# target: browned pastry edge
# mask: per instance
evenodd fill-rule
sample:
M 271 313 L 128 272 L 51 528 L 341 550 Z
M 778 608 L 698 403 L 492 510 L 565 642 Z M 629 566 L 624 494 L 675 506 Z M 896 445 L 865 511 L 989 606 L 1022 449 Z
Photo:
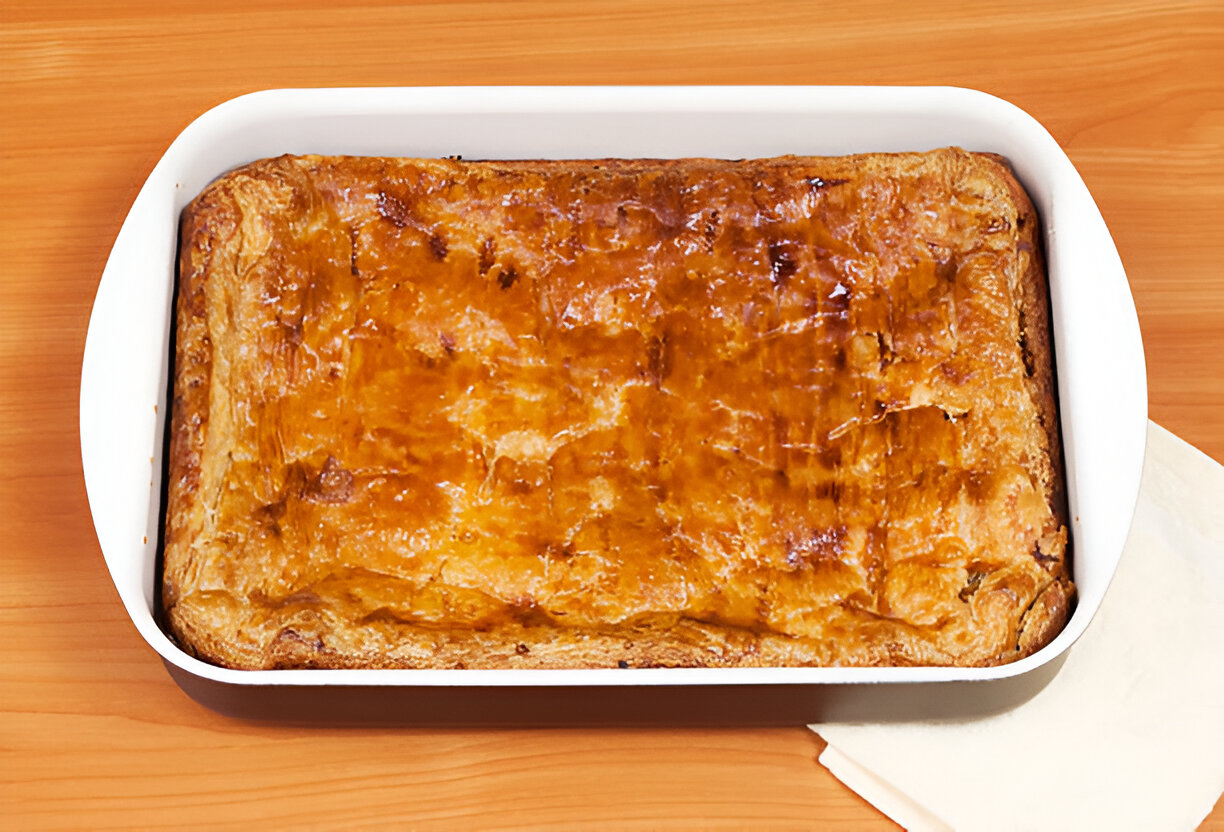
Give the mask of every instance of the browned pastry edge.
M 266 652 L 252 653 L 204 622 L 182 613 L 175 583 L 165 574 L 162 587 L 162 601 L 173 638 L 190 653 L 218 665 L 242 668 L 382 668 L 411 667 L 558 668 L 692 666 L 779 666 L 787 663 L 786 637 L 735 632 L 730 628 L 681 619 L 668 630 L 668 640 L 653 641 L 650 627 L 628 640 L 624 633 L 585 632 L 562 640 L 551 628 L 509 624 L 493 637 L 467 633 L 462 644 L 451 644 L 445 633 L 437 633 L 417 657 L 393 659 L 379 652 L 338 652 L 288 628 Z M 177 306 L 177 336 L 168 463 L 166 550 L 185 544 L 193 516 L 205 510 L 191 497 L 200 486 L 201 458 L 207 438 L 212 353 L 204 313 L 204 281 L 209 270 L 234 265 L 212 262 L 225 256 L 225 242 L 237 232 L 240 219 L 232 203 L 211 187 L 183 212 L 182 229 L 195 228 L 195 248 L 203 253 L 205 266 L 193 268 L 185 234 L 180 255 L 180 282 Z M 1036 211 L 1002 158 L 989 154 L 973 154 L 992 167 L 1011 192 L 1024 224 L 1022 238 L 1029 250 L 1020 290 L 1022 347 L 1034 371 L 1029 383 L 1048 438 L 1049 455 L 1040 464 L 1039 473 L 1053 511 L 1066 530 L 1067 518 L 1045 279 Z M 1014 654 L 993 656 L 982 665 L 1008 663 L 1042 648 L 1063 628 L 1072 608 L 1074 590 L 1064 560 L 1041 560 L 1052 579 L 1021 618 Z M 908 665 L 907 656 L 883 645 L 869 665 Z M 606 160 L 624 170 L 633 168 L 633 162 Z M 593 163 L 588 162 L 556 163 L 559 168 Z
M 1021 347 L 1028 365 L 1034 371 L 1029 381 L 1033 399 L 1037 404 L 1048 442 L 1048 452 L 1042 461 L 1043 483 L 1047 490 L 1049 507 L 1065 531 L 1069 526 L 1060 425 L 1058 416 L 1056 376 L 1047 280 L 1039 217 L 1027 193 L 1016 179 L 1006 159 L 996 154 L 977 154 L 986 161 L 998 166 L 1000 180 L 1007 184 L 1014 202 L 1021 207 L 1020 216 L 1024 224 L 1021 242 L 1029 247 L 1026 270 L 1020 282 L 1021 319 L 1020 323 Z M 1068 571 L 1070 567 L 1069 556 L 1056 561 L 1043 561 L 1053 580 L 1049 587 L 1042 591 L 1022 619 L 1017 642 L 1017 658 L 1027 657 L 1047 644 L 1064 628 L 1074 604 L 1074 587 Z

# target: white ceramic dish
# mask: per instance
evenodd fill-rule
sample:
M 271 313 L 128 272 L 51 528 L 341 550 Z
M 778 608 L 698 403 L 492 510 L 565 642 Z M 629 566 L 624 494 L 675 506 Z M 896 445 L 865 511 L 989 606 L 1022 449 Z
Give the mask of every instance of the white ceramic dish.
M 137 629 L 177 675 L 240 686 L 366 686 L 845 685 L 853 683 L 987 681 L 1023 675 L 1061 655 L 1084 631 L 1100 604 L 1121 555 L 1138 493 L 1145 444 L 1147 405 L 1144 356 L 1133 299 L 1118 255 L 1097 206 L 1068 158 L 1041 124 L 1013 105 L 983 93 L 956 88 L 744 87 L 554 88 L 402 88 L 273 90 L 239 97 L 210 110 L 183 131 L 150 174 L 121 228 L 102 277 L 90 322 L 82 370 L 80 429 L 84 475 L 97 534 L 115 585 Z M 263 157 L 294 153 L 486 158 L 707 157 L 731 158 L 930 149 L 947 145 L 1000 153 L 1009 158 L 1042 216 L 1049 269 L 1061 416 L 1067 466 L 1078 604 L 1065 630 L 1041 652 L 1013 664 L 991 668 L 844 668 L 572 670 L 314 670 L 238 671 L 206 664 L 183 653 L 158 627 L 153 613 L 168 360 L 179 214 L 209 181 L 235 166 Z

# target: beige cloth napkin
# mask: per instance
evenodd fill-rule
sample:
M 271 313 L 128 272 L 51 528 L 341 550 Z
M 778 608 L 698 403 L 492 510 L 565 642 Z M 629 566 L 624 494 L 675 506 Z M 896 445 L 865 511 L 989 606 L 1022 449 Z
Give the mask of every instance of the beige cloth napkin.
M 835 776 L 906 828 L 916 830 L 1192 829 L 1208 814 L 1224 788 L 1224 467 L 1162 428 L 1150 423 L 1146 460 L 1137 512 L 1119 569 L 1097 615 L 1052 682 L 1032 699 L 1004 714 L 978 719 L 881 725 L 820 724 L 812 726 L 829 744 L 819 759 Z

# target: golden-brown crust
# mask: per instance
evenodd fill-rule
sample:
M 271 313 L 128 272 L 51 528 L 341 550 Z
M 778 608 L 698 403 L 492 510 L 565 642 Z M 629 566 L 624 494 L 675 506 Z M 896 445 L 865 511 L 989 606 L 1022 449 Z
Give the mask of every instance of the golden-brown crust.
M 1049 643 L 1064 627 L 1074 603 L 1074 589 L 1069 572 L 1068 540 L 1069 512 L 1066 495 L 1056 383 L 1051 321 L 1040 221 L 1025 190 L 1015 178 L 1004 158 L 993 156 L 997 177 L 1009 191 L 1011 200 L 1018 206 L 1018 251 L 1020 262 L 1018 287 L 1020 347 L 1026 370 L 1028 388 L 1046 437 L 1045 452 L 1031 462 L 1058 530 L 1054 535 L 1047 535 L 1037 542 L 1038 559 L 1054 579 L 1023 615 L 1017 649 L 1021 657 L 1029 655 Z
M 1060 631 L 1072 601 L 1047 302 L 1036 213 L 1002 159 L 951 149 L 933 153 L 721 162 L 709 160 L 487 163 L 308 157 L 263 160 L 222 177 L 190 205 L 183 217 L 162 599 L 173 636 L 201 658 L 232 667 L 519 667 L 999 664 L 1032 653 Z

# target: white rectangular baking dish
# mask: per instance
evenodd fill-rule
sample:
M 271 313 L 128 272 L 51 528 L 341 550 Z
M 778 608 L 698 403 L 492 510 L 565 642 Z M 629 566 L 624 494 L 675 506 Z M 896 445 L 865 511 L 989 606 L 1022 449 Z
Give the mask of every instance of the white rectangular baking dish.
M 1027 673 L 1062 655 L 1088 626 L 1116 569 L 1136 502 L 1144 453 L 1147 410 L 1145 363 L 1136 313 L 1122 265 L 1099 210 L 1070 161 L 1044 127 L 1018 108 L 988 94 L 956 88 L 813 87 L 390 88 L 273 90 L 242 96 L 206 112 L 180 134 L 150 174 L 121 228 L 102 277 L 91 317 L 82 370 L 80 432 L 85 480 L 98 538 L 118 592 L 138 630 L 177 676 L 242 686 L 647 686 L 830 685 L 1001 680 Z M 1042 217 L 1049 269 L 1058 384 L 1070 499 L 1077 606 L 1065 630 L 1045 649 L 1014 664 L 989 668 L 852 668 L 503 670 L 230 670 L 198 661 L 180 650 L 156 624 L 153 607 L 162 476 L 164 423 L 178 222 L 181 210 L 212 178 L 257 158 L 293 153 L 485 158 L 706 157 L 738 158 L 930 149 L 948 145 L 1000 153 L 1010 160 Z

